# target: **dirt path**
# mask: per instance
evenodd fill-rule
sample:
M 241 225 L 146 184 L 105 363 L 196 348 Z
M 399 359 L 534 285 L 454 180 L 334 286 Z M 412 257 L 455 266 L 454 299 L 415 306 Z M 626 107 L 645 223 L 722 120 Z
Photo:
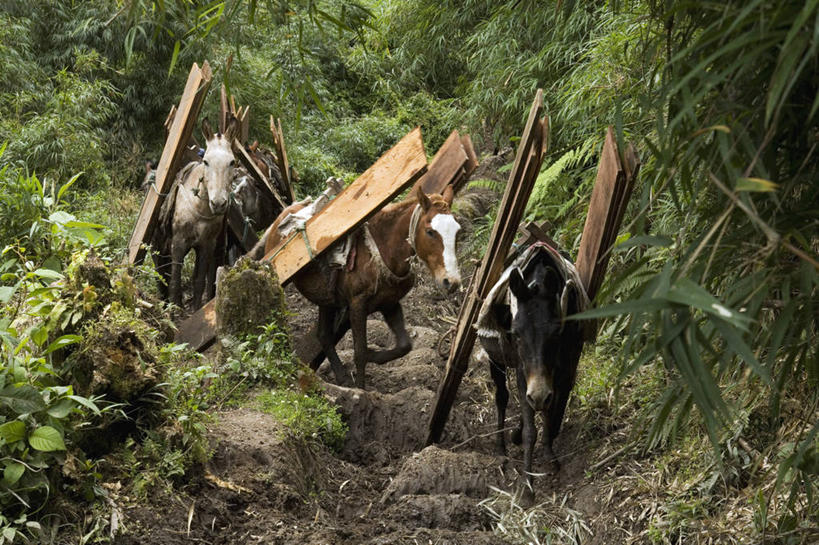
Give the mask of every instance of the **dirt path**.
M 473 362 L 463 381 L 440 445 L 424 448 L 428 420 L 446 361 L 437 353 L 442 336 L 455 321 L 462 296 L 450 297 L 436 291 L 426 271 L 418 271 L 418 285 L 403 301 L 406 320 L 414 346 L 406 357 L 380 366 L 369 364 L 367 368 L 367 391 L 336 387 L 327 362 L 317 371 L 327 394 L 337 405 L 350 428 L 344 447 L 337 453 L 287 440 L 272 416 L 256 410 L 252 399 L 242 408 L 219 413 L 209 431 L 214 457 L 183 486 L 162 493 L 125 511 L 126 530 L 117 543 L 310 544 L 497 544 L 505 541 L 492 530 L 496 516 L 502 516 L 500 504 L 481 505 L 488 498 L 505 498 L 498 490 L 515 492 L 522 460 L 522 449 L 510 443 L 508 457 L 497 457 L 494 450 L 495 413 L 491 380 L 486 366 Z M 596 536 L 583 543 L 608 543 L 608 521 L 615 515 L 602 508 L 617 497 L 587 474 L 589 450 L 588 423 L 573 420 L 572 402 L 555 448 L 564 468 L 556 475 L 537 475 L 535 482 L 536 499 L 563 524 L 569 519 L 582 522 L 575 533 L 581 536 L 585 522 Z M 286 289 L 292 331 L 297 337 L 310 329 L 318 317 L 315 308 L 291 287 Z M 372 318 L 368 323 L 369 344 L 386 348 L 392 341 L 385 324 Z M 353 345 L 349 334 L 337 346 L 342 361 L 351 366 Z M 513 398 L 506 425 L 514 427 L 519 414 Z M 475 265 L 462 263 L 463 273 L 471 272 Z M 465 241 L 474 225 L 465 224 Z M 535 461 L 535 470 L 545 465 L 539 457 Z
M 474 363 L 465 378 L 441 444 L 423 449 L 429 415 L 445 363 L 436 348 L 458 306 L 422 282 L 406 299 L 406 317 L 415 348 L 405 357 L 381 366 L 368 365 L 367 392 L 334 386 L 326 364 L 318 371 L 329 397 L 337 403 L 350 428 L 345 446 L 338 454 L 286 440 L 272 417 L 249 407 L 219 413 L 209 433 L 215 456 L 184 487 L 156 495 L 148 504 L 129 509 L 126 515 L 127 533 L 119 539 L 120 543 L 315 544 L 411 544 L 444 543 L 478 545 L 503 543 L 492 531 L 492 516 L 480 502 L 494 493 L 490 487 L 514 491 L 521 460 L 520 449 L 511 445 L 508 458 L 497 457 L 493 451 L 494 409 L 488 371 Z M 571 453 L 559 475 L 537 477 L 537 500 L 569 492 L 583 479 L 586 457 L 573 446 L 576 427 L 570 420 L 558 443 L 558 454 Z M 287 289 L 290 308 L 309 309 L 290 316 L 294 333 L 306 331 L 316 318 L 313 310 L 293 289 Z M 385 346 L 391 341 L 387 328 L 378 320 L 368 322 L 370 344 Z M 352 359 L 350 335 L 338 344 L 340 358 L 347 363 Z M 588 510 L 594 510 L 596 491 L 585 491 L 580 498 Z M 509 416 L 510 426 L 518 418 L 514 409 Z

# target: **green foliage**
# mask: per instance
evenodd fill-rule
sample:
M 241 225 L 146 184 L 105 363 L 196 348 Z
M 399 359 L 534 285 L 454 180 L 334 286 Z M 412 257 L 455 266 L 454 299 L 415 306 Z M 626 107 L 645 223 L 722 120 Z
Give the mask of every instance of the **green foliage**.
M 300 440 L 318 441 L 333 449 L 340 450 L 343 446 L 346 434 L 348 428 L 334 406 L 318 393 L 308 394 L 291 390 L 271 390 L 260 395 L 259 399 L 263 410 L 270 413 L 280 422 L 286 426 L 286 433 Z

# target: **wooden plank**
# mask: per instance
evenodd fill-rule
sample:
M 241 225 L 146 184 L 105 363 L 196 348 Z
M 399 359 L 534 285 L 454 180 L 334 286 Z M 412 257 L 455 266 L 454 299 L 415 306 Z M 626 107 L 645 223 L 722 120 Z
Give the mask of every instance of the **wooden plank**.
M 243 144 L 248 141 L 249 133 L 249 120 L 250 122 L 249 113 L 250 106 L 245 106 L 243 111 L 241 112 L 240 121 L 240 139 Z
M 329 247 L 332 243 L 359 227 L 402 191 L 414 183 L 425 173 L 427 166 L 420 129 L 416 128 L 408 134 L 357 179 L 340 193 L 318 214 L 305 223 L 304 237 L 299 233 L 285 240 L 263 258 L 273 263 L 281 284 L 285 284 L 301 268 Z M 186 342 L 196 351 L 211 343 L 216 334 L 215 302 L 211 301 L 181 324 L 176 336 L 176 342 Z
M 229 110 L 227 94 L 226 87 L 224 83 L 221 85 L 220 96 L 220 102 L 219 127 L 219 132 L 224 133 L 227 127 L 228 122 L 229 118 Z
M 191 136 L 212 78 L 212 71 L 206 60 L 201 68 L 195 62 L 191 70 L 161 156 L 156 172 L 155 184 L 156 190 L 146 192 L 142 207 L 129 243 L 129 264 L 141 263 L 145 254 L 144 245 L 150 241 L 164 196 L 168 191 L 180 166 L 180 160 L 185 150 L 185 146 Z
M 615 209 L 621 197 L 625 175 L 620 162 L 616 141 L 612 128 L 609 127 L 601 154 L 596 180 L 592 193 L 576 262 L 577 271 L 586 289 L 589 298 L 593 300 L 602 282 L 603 275 L 601 271 L 602 259 L 607 266 L 608 259 L 603 256 L 607 255 L 612 233 L 616 231 L 614 223 L 617 214 Z
M 310 249 L 302 236 L 291 237 L 264 257 L 268 260 L 272 260 L 281 283 L 286 282 L 301 268 L 311 260 L 311 252 L 315 257 L 328 248 L 336 240 L 361 225 L 384 205 L 423 175 L 427 168 L 420 128 L 416 128 L 407 135 L 354 182 L 340 193 L 318 214 L 306 222 L 305 233 Z
M 166 140 L 168 135 L 174 119 L 177 109 L 176 104 L 172 105 L 168 115 L 163 125 L 165 130 L 165 134 Z
M 468 134 L 463 134 L 461 137 L 463 147 L 469 159 L 468 163 L 465 166 L 465 170 L 463 178 L 453 183 L 453 185 L 456 195 L 460 190 L 468 181 L 472 174 L 479 165 L 479 161 L 472 142 L 471 136 Z
M 284 139 L 282 127 L 280 118 L 275 121 L 272 115 L 270 117 L 270 129 L 273 136 L 273 140 L 277 162 L 282 178 L 283 183 L 285 187 L 291 202 L 297 202 L 294 191 Z
M 469 160 L 468 156 L 462 145 L 460 137 L 456 129 L 449 136 L 433 158 L 426 174 L 419 180 L 408 194 L 408 198 L 412 198 L 418 186 L 422 187 L 426 194 L 442 193 Z
M 233 151 L 243 165 L 253 177 L 257 179 L 268 191 L 271 196 L 276 200 L 282 210 L 287 207 L 281 197 L 265 175 L 261 171 L 256 163 L 250 156 L 241 142 L 236 138 L 233 143 Z
M 453 341 L 444 379 L 439 387 L 436 403 L 429 421 L 427 444 L 439 442 L 463 376 L 466 371 L 476 336 L 473 326 L 482 302 L 502 272 L 504 261 L 516 232 L 541 165 L 548 132 L 548 121 L 539 119 L 543 106 L 543 91 L 539 89 L 532 104 L 513 165 L 487 249 L 480 266 L 474 277 L 472 286 L 460 312 L 457 332 Z

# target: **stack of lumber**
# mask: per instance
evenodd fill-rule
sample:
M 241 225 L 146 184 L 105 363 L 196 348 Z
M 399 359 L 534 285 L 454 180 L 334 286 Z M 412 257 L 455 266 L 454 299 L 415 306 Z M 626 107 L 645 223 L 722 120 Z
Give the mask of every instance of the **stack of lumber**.
M 605 276 L 611 250 L 618 232 L 639 171 L 640 163 L 633 146 L 629 145 L 625 150 L 621 159 L 618 145 L 613 129 L 609 126 L 601 156 L 594 188 L 592 194 L 576 262 L 576 267 L 590 300 L 594 300 Z
M 288 282 L 298 271 L 331 246 L 334 242 L 360 226 L 400 193 L 415 182 L 426 172 L 427 166 L 420 128 L 416 128 L 408 134 L 357 179 L 340 193 L 319 213 L 306 222 L 304 230 L 296 232 L 267 254 L 263 259 L 271 261 L 282 285 Z M 181 324 L 175 339 L 178 343 L 187 342 L 193 349 L 200 350 L 209 345 L 215 338 L 215 302 L 212 300 Z
M 447 419 L 463 376 L 467 369 L 470 355 L 476 339 L 476 334 L 473 325 L 478 315 L 482 302 L 502 273 L 505 261 L 526 207 L 531 192 L 540 170 L 548 136 L 548 121 L 540 118 L 543 108 L 543 93 L 539 88 L 530 111 L 505 191 L 489 241 L 488 247 L 481 264 L 473 279 L 460 311 L 457 331 L 452 345 L 444 379 L 439 389 L 435 406 L 430 419 L 427 444 L 439 442 Z
M 188 142 L 191 138 L 200 112 L 212 79 L 212 71 L 206 60 L 200 68 L 195 62 L 190 72 L 179 104 L 169 117 L 170 123 L 165 145 L 156 172 L 154 189 L 146 192 L 142 207 L 129 243 L 128 252 L 129 263 L 134 264 L 141 263 L 145 255 L 145 245 L 149 243 L 152 237 L 161 206 L 174 181 Z

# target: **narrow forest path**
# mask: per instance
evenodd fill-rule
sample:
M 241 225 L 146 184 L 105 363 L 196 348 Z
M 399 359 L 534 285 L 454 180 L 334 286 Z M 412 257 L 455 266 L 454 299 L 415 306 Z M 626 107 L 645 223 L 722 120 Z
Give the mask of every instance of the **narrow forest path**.
M 252 400 L 242 408 L 219 412 L 208 432 L 214 456 L 183 488 L 156 495 L 148 505 L 139 505 L 126 512 L 126 533 L 120 543 L 310 544 L 496 544 L 504 541 L 492 532 L 492 513 L 480 502 L 496 494 L 491 487 L 514 492 L 521 460 L 521 449 L 511 444 L 508 459 L 494 454 L 494 406 L 487 368 L 474 362 L 464 380 L 440 445 L 423 448 L 428 419 L 445 364 L 436 347 L 449 326 L 442 316 L 454 318 L 458 303 L 444 298 L 421 280 L 421 285 L 411 292 L 405 305 L 408 328 L 413 339 L 414 349 L 401 359 L 379 366 L 367 365 L 367 391 L 335 386 L 326 363 L 318 372 L 328 396 L 335 401 L 351 430 L 340 453 L 287 440 L 273 417 L 255 408 Z M 599 490 L 593 485 L 583 485 L 587 452 L 573 443 L 579 426 L 570 417 L 556 447 L 564 465 L 558 476 L 539 476 L 536 481 L 537 502 L 579 492 L 579 500 L 569 504 L 587 511 L 580 516 L 594 515 Z M 302 309 L 289 317 L 295 333 L 306 331 L 316 318 L 315 310 L 292 288 L 286 290 L 290 309 Z M 370 344 L 385 347 L 392 341 L 388 329 L 380 320 L 368 321 Z M 342 362 L 352 361 L 352 343 L 349 335 L 337 345 Z M 510 403 L 509 426 L 516 422 L 517 412 Z

